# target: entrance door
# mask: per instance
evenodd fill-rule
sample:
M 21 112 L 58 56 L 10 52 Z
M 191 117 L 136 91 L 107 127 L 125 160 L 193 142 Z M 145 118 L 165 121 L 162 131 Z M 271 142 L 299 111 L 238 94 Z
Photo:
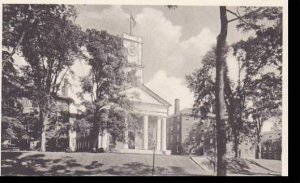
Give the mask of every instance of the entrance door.
M 131 131 L 129 131 L 128 136 L 129 140 L 128 138 L 128 148 L 131 149 L 135 149 L 135 134 Z

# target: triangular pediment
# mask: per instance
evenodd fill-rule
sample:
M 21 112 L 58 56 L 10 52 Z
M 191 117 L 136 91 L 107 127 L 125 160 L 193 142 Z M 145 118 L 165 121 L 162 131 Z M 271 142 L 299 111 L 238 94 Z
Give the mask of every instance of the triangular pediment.
M 151 104 L 167 106 L 170 106 L 170 104 L 166 101 L 143 84 L 139 84 L 139 85 L 132 87 L 126 90 L 125 92 L 128 97 L 131 101 L 144 103 Z

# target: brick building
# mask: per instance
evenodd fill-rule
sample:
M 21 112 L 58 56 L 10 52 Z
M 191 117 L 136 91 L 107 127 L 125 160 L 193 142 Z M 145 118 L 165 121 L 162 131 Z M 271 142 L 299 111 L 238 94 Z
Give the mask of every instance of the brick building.
M 268 132 L 263 132 L 262 134 L 261 153 L 261 158 L 264 159 L 270 159 L 281 160 L 282 146 L 281 147 L 282 139 L 282 135 L 281 131 L 270 131 Z
M 281 131 L 266 131 L 261 133 L 261 137 L 260 148 L 261 149 L 260 154 L 260 158 L 263 159 L 270 159 L 281 160 L 282 146 L 281 147 L 282 140 L 281 142 L 282 135 Z M 243 142 L 240 145 L 240 157 L 243 158 L 258 158 L 255 155 L 256 147 L 252 140 L 245 138 Z
M 176 98 L 175 103 L 175 110 L 174 114 L 169 116 L 167 120 L 167 148 L 170 149 L 172 154 L 188 154 L 193 153 L 191 154 L 205 155 L 210 151 L 214 150 L 215 134 L 213 124 L 213 115 L 211 114 L 204 118 L 194 116 L 191 108 L 186 108 L 180 111 L 180 100 Z
M 201 116 L 195 117 L 192 112 L 192 108 L 187 108 L 180 110 L 180 100 L 176 98 L 175 103 L 175 110 L 174 114 L 169 116 L 167 120 L 167 148 L 170 149 L 172 154 L 185 154 L 206 155 L 213 154 L 216 150 L 215 114 L 209 113 L 205 116 Z M 261 137 L 261 152 L 260 157 L 263 159 L 281 159 L 281 131 L 271 131 L 267 132 L 262 132 Z M 239 146 L 239 156 L 242 158 L 255 158 L 255 145 L 252 139 L 245 137 Z M 234 155 L 232 142 L 227 142 L 227 157 L 233 157 Z

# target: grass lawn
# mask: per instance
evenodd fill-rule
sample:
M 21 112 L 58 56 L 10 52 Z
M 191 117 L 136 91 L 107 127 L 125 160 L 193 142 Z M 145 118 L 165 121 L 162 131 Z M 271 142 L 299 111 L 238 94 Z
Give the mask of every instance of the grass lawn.
M 106 153 L 79 153 L 51 152 L 1 152 L 1 174 L 4 175 L 103 175 L 114 176 L 118 175 L 127 176 L 152 176 L 152 167 L 153 157 L 152 155 L 138 154 L 128 154 Z M 201 168 L 188 157 L 187 156 L 163 155 L 156 155 L 155 162 L 155 171 L 156 175 L 170 175 L 174 176 L 183 175 L 210 175 Z
M 1 175 L 8 175 L 62 175 L 89 175 L 112 176 L 152 176 L 152 170 L 153 156 L 146 154 L 132 154 L 110 153 L 95 153 L 79 152 L 75 153 L 55 152 L 19 152 L 15 151 L 7 152 L 1 151 Z M 182 175 L 187 176 L 201 176 L 214 175 L 213 165 L 209 163 L 206 157 L 200 156 L 193 157 L 192 161 L 188 156 L 166 155 L 155 155 L 155 175 L 172 176 L 178 176 Z M 232 176 L 253 176 L 270 175 L 281 176 L 281 161 L 276 160 L 236 159 L 228 159 L 227 175 Z

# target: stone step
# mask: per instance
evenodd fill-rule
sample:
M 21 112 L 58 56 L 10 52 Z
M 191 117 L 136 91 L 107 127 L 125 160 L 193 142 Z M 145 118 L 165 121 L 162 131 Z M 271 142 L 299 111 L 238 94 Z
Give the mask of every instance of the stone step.
M 114 150 L 110 150 L 109 152 L 120 153 L 126 153 L 141 154 L 153 154 L 153 150 L 149 150 L 133 149 L 112 149 Z M 155 151 L 155 154 L 162 154 L 169 155 L 172 153 L 168 150 L 166 151 Z
M 18 147 L 7 147 L 6 150 L 10 150 L 19 151 L 21 149 Z

